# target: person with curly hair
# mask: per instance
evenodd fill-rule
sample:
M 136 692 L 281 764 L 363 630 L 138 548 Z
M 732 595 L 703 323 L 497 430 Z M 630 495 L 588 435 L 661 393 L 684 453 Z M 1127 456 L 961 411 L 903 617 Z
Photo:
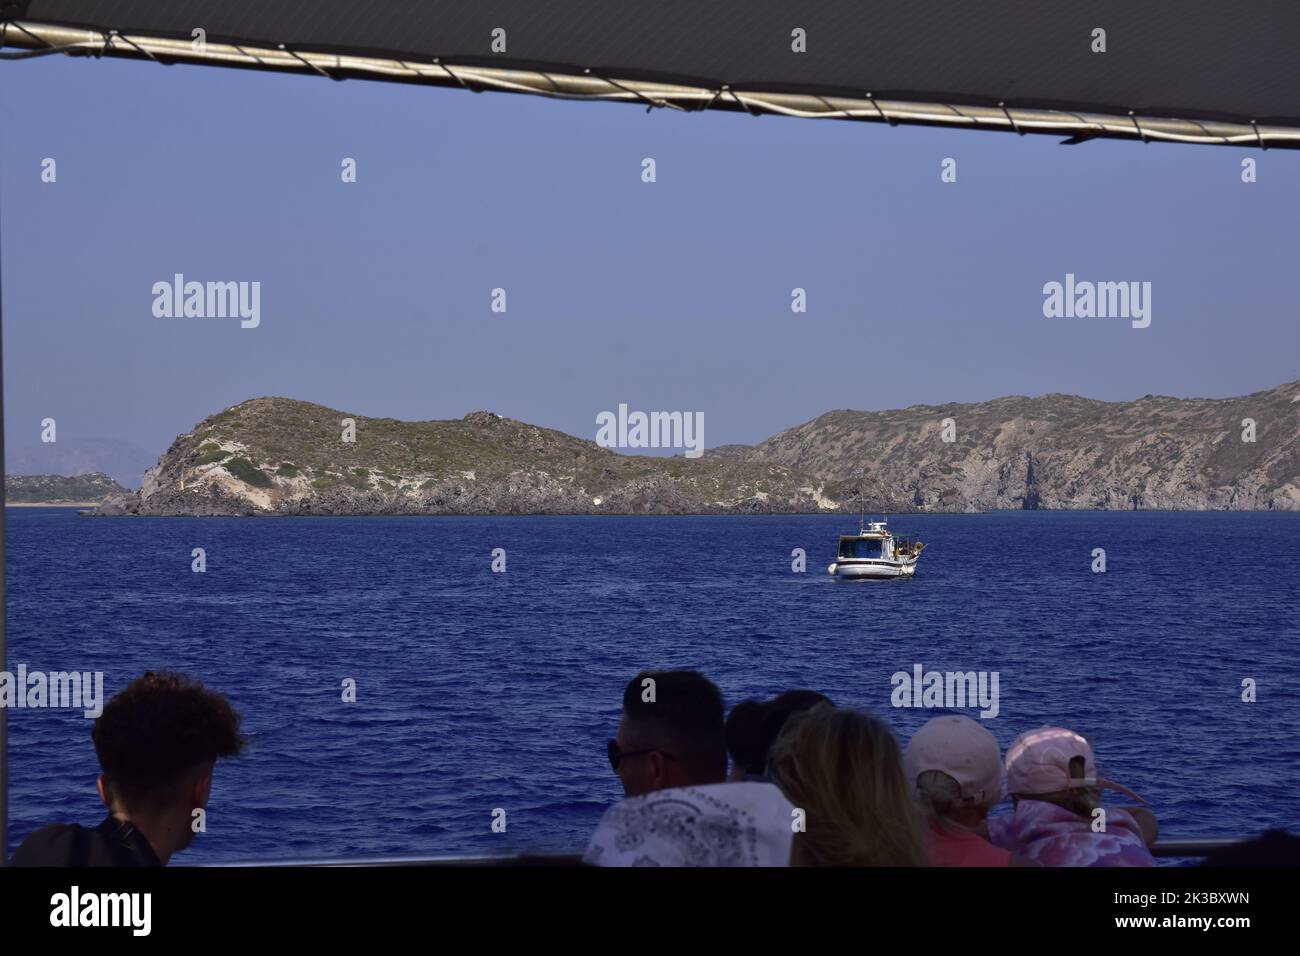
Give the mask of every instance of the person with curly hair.
M 94 829 L 75 824 L 52 824 L 33 832 L 17 849 L 10 863 L 17 866 L 165 866 L 173 854 L 189 845 L 198 829 L 194 822 L 207 807 L 216 760 L 239 754 L 246 746 L 238 715 L 224 696 L 177 672 L 146 672 L 113 697 L 96 720 L 91 734 L 101 769 L 96 788 L 109 816 Z

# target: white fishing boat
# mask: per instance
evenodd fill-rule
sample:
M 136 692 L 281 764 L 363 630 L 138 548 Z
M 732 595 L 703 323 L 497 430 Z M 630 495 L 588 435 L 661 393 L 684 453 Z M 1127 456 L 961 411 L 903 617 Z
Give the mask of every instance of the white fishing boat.
M 886 528 L 886 520 L 862 525 L 857 535 L 840 535 L 837 560 L 828 567 L 828 572 L 837 577 L 849 579 L 886 579 L 910 577 L 915 574 L 919 556 L 925 545 L 913 535 L 895 535 Z

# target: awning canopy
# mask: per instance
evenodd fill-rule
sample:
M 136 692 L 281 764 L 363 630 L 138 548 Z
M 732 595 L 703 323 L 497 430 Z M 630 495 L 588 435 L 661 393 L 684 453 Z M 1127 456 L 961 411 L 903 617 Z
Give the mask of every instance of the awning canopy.
M 358 76 L 570 96 L 587 96 L 693 109 L 717 108 L 1037 132 L 1283 146 L 1300 139 L 1300 9 L 1295 0 L 1077 0 L 1067 3 L 1012 0 L 409 0 L 0 0 L 5 45 L 259 68 L 311 70 L 337 78 Z

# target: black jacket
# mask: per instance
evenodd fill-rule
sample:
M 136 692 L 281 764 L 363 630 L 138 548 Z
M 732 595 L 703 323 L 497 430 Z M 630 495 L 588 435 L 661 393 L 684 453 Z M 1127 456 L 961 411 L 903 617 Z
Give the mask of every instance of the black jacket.
M 52 824 L 35 831 L 16 850 L 10 862 L 14 866 L 107 867 L 158 867 L 162 865 L 147 840 L 132 824 L 118 820 L 110 815 L 93 830 L 76 824 Z

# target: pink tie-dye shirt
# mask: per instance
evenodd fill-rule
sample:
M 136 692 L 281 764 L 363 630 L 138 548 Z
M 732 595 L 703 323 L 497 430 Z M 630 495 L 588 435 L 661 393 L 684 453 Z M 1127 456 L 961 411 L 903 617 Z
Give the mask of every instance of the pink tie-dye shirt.
M 988 819 L 988 825 L 991 841 L 994 845 L 1032 860 L 1044 866 L 1083 867 L 1124 866 L 1154 866 L 1155 862 L 1146 844 L 1136 820 L 1123 809 L 1106 809 L 1106 832 L 1093 832 L 1090 820 L 1049 802 L 1021 798 L 1012 815 Z

